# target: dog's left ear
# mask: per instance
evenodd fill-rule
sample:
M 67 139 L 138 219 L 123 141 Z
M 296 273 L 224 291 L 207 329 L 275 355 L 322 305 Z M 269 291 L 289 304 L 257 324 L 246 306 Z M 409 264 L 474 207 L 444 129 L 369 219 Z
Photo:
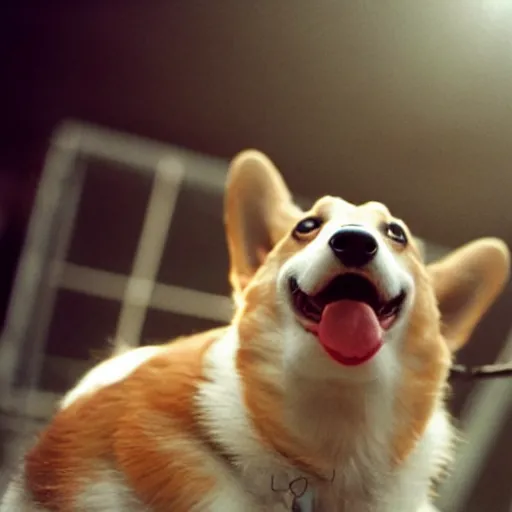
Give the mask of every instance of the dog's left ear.
M 274 164 L 263 154 L 255 150 L 246 150 L 235 157 L 230 166 L 227 181 L 225 203 L 225 222 L 231 263 L 230 280 L 236 294 L 241 292 L 257 270 L 270 250 L 285 234 L 291 230 L 302 214 L 301 210 L 293 203 L 290 193 Z
M 430 264 L 428 268 L 435 291 L 441 315 L 442 327 L 442 333 L 452 351 L 458 350 L 466 343 L 477 324 L 502 290 L 508 278 L 510 269 L 510 254 L 508 248 L 501 240 L 489 238 L 474 241 L 454 251 L 440 261 Z

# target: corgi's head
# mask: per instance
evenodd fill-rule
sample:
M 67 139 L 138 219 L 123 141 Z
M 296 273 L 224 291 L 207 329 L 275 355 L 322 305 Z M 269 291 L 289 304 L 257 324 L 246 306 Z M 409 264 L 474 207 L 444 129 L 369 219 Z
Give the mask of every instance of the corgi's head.
M 483 239 L 468 244 L 437 263 L 426 266 L 417 243 L 405 223 L 395 217 L 383 204 L 372 202 L 357 206 L 337 197 L 323 197 L 306 213 L 295 205 L 281 176 L 268 158 L 258 151 L 244 151 L 233 160 L 229 173 L 226 201 L 226 223 L 231 262 L 231 280 L 238 305 L 237 323 L 242 337 L 281 359 L 286 368 L 304 377 L 315 379 L 336 378 L 364 381 L 405 368 L 415 368 L 430 379 L 443 381 L 451 360 L 451 354 L 465 343 L 479 320 L 502 289 L 509 273 L 509 252 L 501 240 Z

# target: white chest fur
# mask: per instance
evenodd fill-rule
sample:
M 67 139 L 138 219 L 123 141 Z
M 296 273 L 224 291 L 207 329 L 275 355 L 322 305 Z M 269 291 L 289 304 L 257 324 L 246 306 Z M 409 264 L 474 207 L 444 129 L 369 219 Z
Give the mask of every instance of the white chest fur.
M 391 381 L 376 386 L 374 392 L 358 396 L 350 390 L 346 397 L 332 396 L 328 389 L 312 391 L 312 387 L 292 395 L 286 406 L 289 425 L 311 448 L 332 458 L 335 475 L 334 481 L 314 488 L 318 509 L 336 512 L 417 512 L 427 505 L 431 477 L 449 449 L 452 433 L 444 412 L 440 410 L 434 415 L 424 435 L 405 463 L 398 469 L 392 470 L 389 464 L 389 442 L 394 424 L 392 413 L 392 391 L 385 387 L 393 385 Z M 235 367 L 235 360 L 238 341 L 235 331 L 231 329 L 226 336 L 213 345 L 208 355 L 207 365 L 209 381 L 203 386 L 199 399 L 205 423 L 217 442 L 240 459 L 240 474 L 245 487 L 268 502 L 274 501 L 270 478 L 273 474 L 277 482 L 285 482 L 297 477 L 298 473 L 285 467 L 273 454 L 264 449 L 249 418 L 244 404 L 241 383 Z
M 337 477 L 331 488 L 325 487 L 321 496 L 319 509 L 342 512 L 416 512 L 430 510 L 430 486 L 432 477 L 436 475 L 437 468 L 443 463 L 450 448 L 452 436 L 451 428 L 444 412 L 440 410 L 433 416 L 423 437 L 403 465 L 393 470 L 381 460 L 373 460 L 367 456 L 354 452 L 338 466 Z

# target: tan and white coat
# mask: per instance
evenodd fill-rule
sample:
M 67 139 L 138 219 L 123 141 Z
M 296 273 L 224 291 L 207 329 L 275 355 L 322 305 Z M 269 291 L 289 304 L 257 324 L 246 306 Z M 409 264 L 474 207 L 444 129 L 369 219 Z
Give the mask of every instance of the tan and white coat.
M 383 205 L 371 202 L 357 207 L 338 198 L 324 197 L 310 211 L 326 220 L 319 231 L 299 242 L 290 235 L 296 222 L 306 215 L 292 203 L 288 190 L 271 161 L 256 151 L 245 151 L 233 161 L 228 179 L 226 202 L 226 225 L 232 266 L 231 277 L 237 309 L 231 325 L 157 347 L 140 348 L 115 356 L 95 368 L 63 399 L 60 409 L 27 455 L 0 508 L 1 512 L 96 512 L 283 511 L 291 509 L 281 492 L 292 479 L 303 476 L 314 495 L 316 511 L 338 512 L 425 512 L 431 509 L 432 484 L 448 463 L 455 434 L 445 409 L 446 382 L 453 352 L 463 345 L 506 281 L 509 269 L 508 251 L 501 241 L 486 238 L 467 245 L 437 263 L 426 267 L 414 242 L 402 249 L 381 234 L 380 225 L 393 217 Z M 374 358 L 360 367 L 346 368 L 331 360 L 296 318 L 288 296 L 287 279 L 296 274 L 305 290 L 312 292 L 341 270 L 326 248 L 326 237 L 341 225 L 353 222 L 362 224 L 379 238 L 380 256 L 368 271 L 385 287 L 405 286 L 408 298 L 398 322 L 385 334 L 384 345 Z

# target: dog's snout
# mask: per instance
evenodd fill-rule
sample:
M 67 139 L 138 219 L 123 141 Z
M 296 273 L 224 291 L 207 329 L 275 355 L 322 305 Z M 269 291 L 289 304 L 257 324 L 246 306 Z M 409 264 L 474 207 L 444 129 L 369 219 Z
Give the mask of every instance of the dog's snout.
M 329 245 L 340 262 L 347 267 L 358 268 L 367 265 L 376 256 L 378 249 L 378 242 L 371 234 L 362 228 L 355 226 L 345 227 L 337 231 L 329 240 Z

